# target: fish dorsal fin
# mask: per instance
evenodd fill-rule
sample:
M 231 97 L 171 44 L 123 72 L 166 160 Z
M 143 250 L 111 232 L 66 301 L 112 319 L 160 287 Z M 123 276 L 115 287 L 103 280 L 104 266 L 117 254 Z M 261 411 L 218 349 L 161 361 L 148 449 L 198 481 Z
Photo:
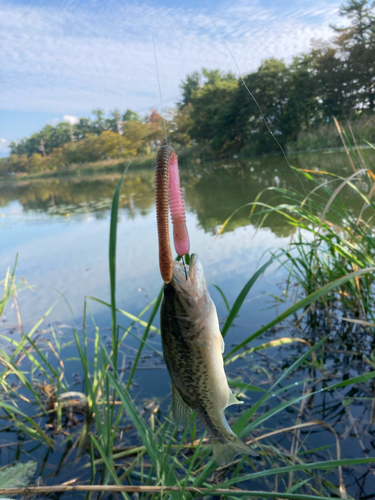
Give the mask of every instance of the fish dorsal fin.
M 229 388 L 228 395 L 227 407 L 236 404 L 243 404 L 243 401 L 238 400 L 234 395 L 230 389 Z
M 172 408 L 174 420 L 177 426 L 187 427 L 189 424 L 192 411 L 190 407 L 185 403 L 176 387 L 172 381 Z

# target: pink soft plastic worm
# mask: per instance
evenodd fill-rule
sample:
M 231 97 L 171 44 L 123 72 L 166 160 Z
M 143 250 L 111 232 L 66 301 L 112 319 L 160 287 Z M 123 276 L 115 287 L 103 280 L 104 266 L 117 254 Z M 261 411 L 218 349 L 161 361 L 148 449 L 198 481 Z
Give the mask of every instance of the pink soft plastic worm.
M 173 259 L 170 245 L 169 232 L 168 205 L 170 206 L 171 213 L 174 230 L 174 244 L 176 251 L 179 255 L 184 255 L 189 253 L 190 247 L 189 238 L 186 223 L 186 219 L 184 205 L 180 186 L 177 157 L 175 152 L 171 146 L 163 145 L 159 149 L 157 154 L 155 172 L 156 206 L 159 248 L 159 265 L 161 274 L 163 279 L 166 283 L 170 283 L 173 273 Z
M 174 152 L 170 157 L 169 174 L 169 202 L 173 226 L 174 242 L 175 249 L 178 255 L 185 255 L 189 253 L 190 248 L 190 244 L 188 232 L 186 224 L 186 217 L 183 197 L 181 191 L 177 157 L 177 156 Z

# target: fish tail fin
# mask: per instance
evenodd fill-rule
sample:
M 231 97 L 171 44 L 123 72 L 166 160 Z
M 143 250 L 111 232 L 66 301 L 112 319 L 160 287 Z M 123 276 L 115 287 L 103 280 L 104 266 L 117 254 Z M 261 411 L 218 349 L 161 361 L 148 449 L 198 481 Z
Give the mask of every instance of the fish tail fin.
M 241 441 L 239 437 L 234 434 L 229 435 L 227 440 L 223 441 L 211 437 L 210 440 L 214 457 L 218 465 L 222 467 L 231 463 L 237 455 L 241 453 L 254 456 L 259 456 L 254 450 Z

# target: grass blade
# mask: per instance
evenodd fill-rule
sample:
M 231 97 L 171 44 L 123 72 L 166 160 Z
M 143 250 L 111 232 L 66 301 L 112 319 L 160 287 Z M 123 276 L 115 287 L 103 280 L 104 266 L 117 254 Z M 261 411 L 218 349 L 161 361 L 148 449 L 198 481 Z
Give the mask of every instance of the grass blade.
M 144 445 L 161 482 L 161 484 L 170 486 L 179 485 L 178 481 L 174 474 L 172 469 L 166 463 L 165 467 L 161 467 L 165 460 L 165 455 L 156 447 L 155 439 L 147 425 L 138 412 L 127 390 L 128 389 L 122 389 L 114 378 L 111 373 L 108 373 L 108 377 L 112 386 L 118 395 L 124 407 L 136 428 L 141 439 Z M 179 496 L 175 495 L 176 499 Z
M 283 252 L 270 259 L 268 262 L 267 262 L 257 271 L 254 274 L 250 279 L 245 285 L 238 296 L 234 304 L 231 309 L 222 329 L 222 336 L 225 337 L 228 331 L 239 311 L 247 295 L 252 287 L 256 281 L 275 260 L 279 258 L 287 252 Z
M 330 291 L 355 278 L 358 276 L 367 274 L 375 271 L 375 267 L 370 267 L 354 272 L 348 274 L 330 283 L 315 291 L 292 306 L 246 339 L 233 348 L 224 358 L 226 360 L 236 352 L 249 343 L 274 326 L 280 323 L 285 319 L 299 310 L 304 308 Z
M 117 357 L 118 353 L 117 344 L 118 343 L 116 323 L 116 253 L 117 233 L 118 211 L 119 200 L 121 187 L 126 170 L 116 185 L 113 197 L 111 212 L 109 243 L 109 264 L 110 284 L 111 306 L 112 341 L 113 355 L 113 363 L 116 370 L 117 370 Z
M 153 321 L 159 308 L 163 296 L 164 284 L 160 291 L 153 308 L 149 319 L 141 340 L 141 343 L 138 349 L 129 377 L 127 384 L 127 391 L 129 388 L 132 380 L 140 358 L 142 351 L 146 341 Z

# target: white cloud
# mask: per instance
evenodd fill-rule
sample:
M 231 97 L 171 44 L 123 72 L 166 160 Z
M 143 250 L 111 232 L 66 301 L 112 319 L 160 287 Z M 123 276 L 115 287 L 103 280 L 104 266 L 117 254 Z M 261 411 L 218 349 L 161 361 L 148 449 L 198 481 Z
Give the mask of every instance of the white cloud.
M 63 122 L 66 122 L 72 125 L 74 125 L 78 123 L 79 122 L 79 118 L 75 116 L 65 115 L 63 117 Z
M 55 127 L 57 125 L 62 122 L 71 124 L 72 125 L 76 124 L 79 122 L 79 118 L 75 116 L 68 115 L 64 115 L 62 119 L 58 118 L 53 118 L 55 119 L 50 120 L 50 124 Z
M 0 138 L 0 153 L 8 153 L 9 151 L 9 143 L 11 142 L 4 138 Z
M 265 8 L 245 0 L 220 5 L 213 11 L 155 6 L 144 4 L 124 4 L 108 0 L 95 9 L 68 2 L 58 8 L 46 5 L 42 7 L 0 3 L 0 37 L 2 76 L 0 87 L 0 108 L 25 111 L 29 110 L 65 112 L 69 109 L 77 113 L 87 113 L 94 108 L 147 110 L 151 107 L 160 107 L 151 32 L 154 32 L 161 86 L 165 107 L 171 106 L 179 97 L 179 83 L 188 74 L 203 67 L 235 71 L 235 66 L 212 22 L 212 17 L 229 45 L 243 73 L 255 70 L 265 58 L 273 56 L 290 60 L 292 56 L 309 49 L 311 39 L 328 39 L 333 35 L 329 23 L 337 22 L 337 9 L 341 1 L 316 1 L 313 6 L 306 4 L 306 9 L 286 7 L 282 12 L 275 8 Z

